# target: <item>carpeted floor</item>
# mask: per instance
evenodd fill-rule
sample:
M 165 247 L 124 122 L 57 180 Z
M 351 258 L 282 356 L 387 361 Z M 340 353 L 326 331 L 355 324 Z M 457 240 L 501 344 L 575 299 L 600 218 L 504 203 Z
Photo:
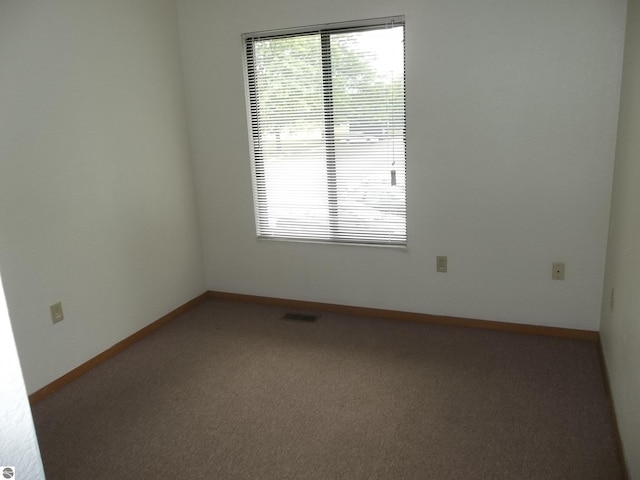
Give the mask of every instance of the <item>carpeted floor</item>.
M 315 324 L 282 320 L 285 309 L 209 300 L 36 405 L 33 412 L 48 480 L 183 479 L 435 479 L 615 480 L 622 477 L 596 343 L 345 316 L 324 313 Z

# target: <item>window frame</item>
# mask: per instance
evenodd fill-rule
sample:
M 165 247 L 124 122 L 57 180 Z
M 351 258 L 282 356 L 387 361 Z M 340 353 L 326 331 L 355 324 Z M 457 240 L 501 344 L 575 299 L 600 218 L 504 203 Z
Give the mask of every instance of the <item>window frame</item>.
M 408 220 L 406 146 L 406 54 L 405 50 L 406 26 L 405 15 L 386 17 L 316 25 L 248 33 L 242 34 L 244 68 L 243 68 L 248 126 L 256 235 L 259 240 L 367 246 L 408 249 Z M 333 34 L 379 30 L 395 26 L 403 26 L 403 56 L 402 141 L 404 145 L 404 200 L 403 204 L 404 230 L 403 241 L 385 241 L 360 238 L 341 239 L 336 233 L 341 230 L 337 227 L 338 219 L 338 202 L 335 145 L 336 147 L 333 101 L 333 89 L 330 39 Z M 324 135 L 328 202 L 329 238 L 313 238 L 279 235 L 271 235 L 261 234 L 261 223 L 269 222 L 269 215 L 263 212 L 268 207 L 260 204 L 259 191 L 260 178 L 264 178 L 264 160 L 256 161 L 263 154 L 255 151 L 260 144 L 260 122 L 255 112 L 258 106 L 254 67 L 255 65 L 254 43 L 260 40 L 299 37 L 306 35 L 319 35 L 321 43 L 321 58 L 323 86 L 324 119 L 323 123 Z M 266 189 L 266 184 L 261 187 Z

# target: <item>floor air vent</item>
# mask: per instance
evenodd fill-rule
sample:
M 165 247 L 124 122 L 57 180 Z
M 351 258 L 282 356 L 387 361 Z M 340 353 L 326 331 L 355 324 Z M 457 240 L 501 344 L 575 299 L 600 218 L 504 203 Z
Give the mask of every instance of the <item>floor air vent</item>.
M 309 322 L 314 322 L 318 319 L 317 315 L 302 314 L 296 313 L 286 313 L 283 317 L 284 320 L 296 321 Z

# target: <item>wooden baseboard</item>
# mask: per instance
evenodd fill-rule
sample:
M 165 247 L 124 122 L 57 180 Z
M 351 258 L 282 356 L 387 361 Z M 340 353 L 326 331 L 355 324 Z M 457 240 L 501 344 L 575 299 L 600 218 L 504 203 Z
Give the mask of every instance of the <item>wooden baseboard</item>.
M 620 433 L 619 426 L 612 394 L 610 380 L 606 364 L 606 360 L 601 342 L 600 340 L 598 349 L 599 351 L 601 368 L 606 391 L 608 397 L 610 410 L 613 419 L 614 431 L 619 457 L 623 472 L 623 480 L 629 480 L 626 458 L 624 452 L 622 440 Z
M 584 330 L 491 321 L 418 313 L 323 303 L 249 295 L 216 291 L 208 291 L 207 295 L 212 298 L 251 303 L 314 311 L 323 311 L 342 314 L 363 316 L 396 320 L 418 322 L 451 326 L 502 331 L 525 334 L 548 336 L 585 340 L 597 342 L 600 338 L 597 331 Z
M 128 337 L 96 356 L 44 387 L 29 395 L 30 404 L 33 405 L 47 397 L 62 387 L 70 383 L 82 375 L 88 372 L 107 360 L 111 358 L 160 328 L 202 302 L 209 296 L 207 291 L 172 311 Z
M 44 387 L 29 395 L 31 405 L 35 404 L 112 357 L 116 355 L 202 302 L 207 298 L 213 298 L 314 311 L 324 311 L 342 314 L 363 316 L 461 327 L 485 329 L 518 333 L 578 339 L 598 342 L 599 337 L 598 332 L 593 331 L 500 322 L 407 312 L 305 301 L 214 291 L 207 291 L 172 311 L 96 356 Z

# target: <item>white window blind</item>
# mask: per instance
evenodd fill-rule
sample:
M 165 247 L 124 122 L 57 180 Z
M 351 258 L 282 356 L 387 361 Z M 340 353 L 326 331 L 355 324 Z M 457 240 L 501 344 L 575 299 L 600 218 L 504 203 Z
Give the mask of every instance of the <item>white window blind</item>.
M 404 44 L 404 20 L 395 18 L 292 30 L 244 35 L 246 51 L 247 91 L 251 138 L 254 194 L 257 235 L 266 238 L 386 245 L 406 245 L 405 79 Z

